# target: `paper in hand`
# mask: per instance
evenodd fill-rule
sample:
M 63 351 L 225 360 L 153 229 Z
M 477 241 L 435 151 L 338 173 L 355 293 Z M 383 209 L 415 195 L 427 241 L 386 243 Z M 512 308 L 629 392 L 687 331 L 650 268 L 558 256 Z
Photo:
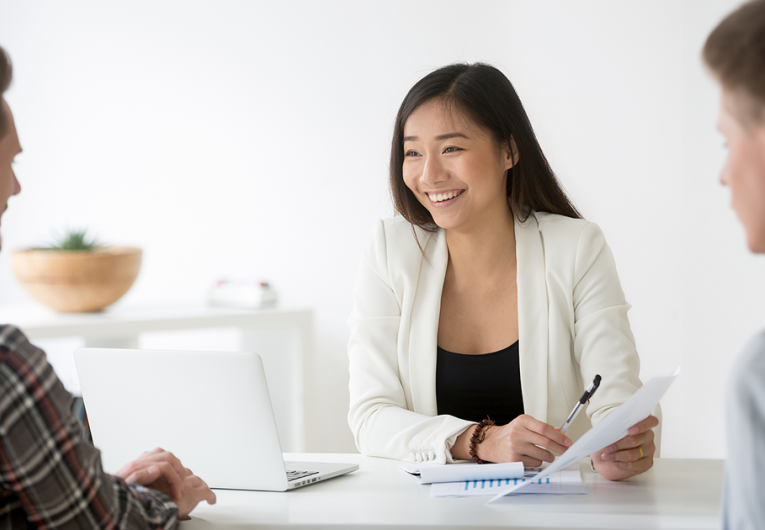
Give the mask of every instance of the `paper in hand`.
M 671 377 L 655 377 L 650 380 L 625 402 L 602 421 L 586 433 L 564 453 L 538 475 L 536 479 L 541 479 L 570 465 L 576 461 L 608 446 L 627 436 L 630 427 L 648 417 L 680 372 L 679 366 Z M 512 493 L 524 487 L 527 483 L 522 483 L 517 485 L 505 488 L 501 491 L 486 504 L 493 503 L 504 496 Z

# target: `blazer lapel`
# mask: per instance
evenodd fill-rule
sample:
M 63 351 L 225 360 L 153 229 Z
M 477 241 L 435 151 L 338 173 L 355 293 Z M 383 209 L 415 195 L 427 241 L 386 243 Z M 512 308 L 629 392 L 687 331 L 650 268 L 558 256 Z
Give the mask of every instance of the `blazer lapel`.
M 548 378 L 549 319 L 544 252 L 536 218 L 532 213 L 524 223 L 515 222 L 516 243 L 520 371 L 525 413 L 543 422 L 547 422 Z M 424 248 L 427 259 L 422 259 L 412 308 L 409 344 L 409 365 L 412 384 L 412 402 L 414 411 L 431 416 L 437 415 L 435 376 L 437 357 L 437 334 L 440 311 L 440 303 L 448 260 L 448 252 L 444 232 L 440 231 L 429 238 Z
M 536 217 L 532 212 L 524 223 L 516 221 L 515 228 L 516 242 L 519 342 L 519 350 L 521 381 L 525 413 L 540 421 L 547 422 L 548 380 L 549 315 L 545 268 L 544 251 Z
M 448 260 L 448 252 L 444 231 L 440 230 L 430 238 L 424 246 L 425 256 L 421 261 L 412 311 L 409 342 L 409 366 L 412 385 L 412 402 L 415 412 L 433 416 L 437 415 L 436 384 L 437 336 L 442 292 Z

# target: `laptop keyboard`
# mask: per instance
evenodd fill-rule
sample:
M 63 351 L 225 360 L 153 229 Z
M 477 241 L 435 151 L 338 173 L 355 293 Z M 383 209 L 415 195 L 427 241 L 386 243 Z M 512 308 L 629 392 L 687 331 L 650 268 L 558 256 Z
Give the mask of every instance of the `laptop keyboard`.
M 289 482 L 296 480 L 309 476 L 313 475 L 318 474 L 318 471 L 306 471 L 290 470 L 285 471 Z

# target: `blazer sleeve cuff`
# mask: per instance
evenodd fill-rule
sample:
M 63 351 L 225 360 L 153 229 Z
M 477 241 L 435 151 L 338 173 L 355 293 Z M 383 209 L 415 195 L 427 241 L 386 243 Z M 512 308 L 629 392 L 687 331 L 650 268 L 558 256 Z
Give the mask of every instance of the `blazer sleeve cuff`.
M 473 426 L 475 424 L 470 424 L 458 432 L 454 434 L 446 440 L 445 463 L 450 464 L 454 463 L 460 460 L 453 458 L 451 451 L 455 444 L 458 437 Z

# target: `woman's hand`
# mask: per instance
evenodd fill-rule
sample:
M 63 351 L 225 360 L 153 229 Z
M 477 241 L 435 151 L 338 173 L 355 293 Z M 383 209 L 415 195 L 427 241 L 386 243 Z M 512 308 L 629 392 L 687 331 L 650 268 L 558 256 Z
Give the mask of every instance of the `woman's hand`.
M 501 426 L 493 426 L 487 430 L 484 441 L 477 446 L 477 454 L 481 460 L 498 463 L 522 461 L 526 467 L 539 467 L 543 462 L 552 462 L 554 458 L 553 452 L 561 455 L 573 443 L 568 437 L 555 428 L 528 415 L 520 415 L 507 425 Z M 472 459 L 468 453 L 469 439 L 476 428 L 472 426 L 462 434 L 458 438 L 452 451 L 452 457 L 462 459 Z
M 650 416 L 644 420 L 632 426 L 628 431 L 628 435 L 617 442 L 591 455 L 595 470 L 602 476 L 610 480 L 619 480 L 631 477 L 645 472 L 653 466 L 653 457 L 656 450 L 654 442 L 654 433 L 652 429 L 660 423 L 655 416 Z

